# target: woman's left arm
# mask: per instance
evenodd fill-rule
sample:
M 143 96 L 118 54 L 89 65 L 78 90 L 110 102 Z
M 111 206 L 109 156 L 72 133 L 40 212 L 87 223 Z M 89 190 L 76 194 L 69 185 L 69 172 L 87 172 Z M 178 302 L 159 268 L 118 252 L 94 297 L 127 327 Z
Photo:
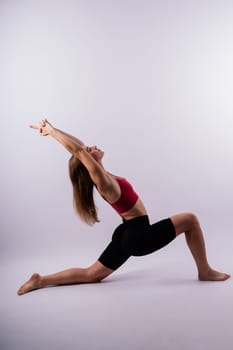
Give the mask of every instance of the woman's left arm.
M 86 148 L 85 144 L 79 139 L 67 133 L 63 132 L 63 131 L 53 127 L 47 120 L 48 119 L 43 119 L 36 125 L 30 125 L 31 128 L 36 129 L 40 132 L 40 135 L 45 136 L 49 135 L 51 136 L 65 147 L 70 153 L 75 154 L 80 151 Z
M 64 132 L 58 129 L 53 127 L 46 119 L 42 119 L 37 125 L 30 125 L 30 127 L 39 131 L 42 136 L 50 135 L 51 136 L 60 143 L 75 157 L 79 159 L 88 171 L 93 181 L 99 189 L 103 193 L 112 187 L 111 178 L 107 175 L 105 170 L 101 166 L 89 153 L 85 144 L 80 140 L 75 137 Z

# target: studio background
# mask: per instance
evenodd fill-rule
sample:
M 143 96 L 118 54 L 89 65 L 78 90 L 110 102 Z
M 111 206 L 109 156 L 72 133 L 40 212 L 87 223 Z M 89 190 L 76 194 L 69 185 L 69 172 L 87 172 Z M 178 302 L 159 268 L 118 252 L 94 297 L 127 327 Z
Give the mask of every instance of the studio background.
M 115 228 L 121 221 L 117 214 L 96 193 L 96 201 L 101 222 L 93 227 L 88 227 L 80 221 L 73 209 L 71 185 L 68 174 L 68 152 L 51 137 L 42 137 L 27 126 L 46 117 L 54 126 L 78 137 L 89 145 L 96 145 L 105 151 L 103 164 L 109 171 L 128 178 L 142 198 L 153 222 L 180 212 L 191 211 L 198 216 L 205 234 L 210 261 L 220 269 L 232 273 L 232 216 L 233 140 L 232 136 L 233 116 L 233 5 L 231 1 L 170 1 L 127 0 L 109 1 L 105 0 L 53 1 L 1 0 L 0 5 L 0 36 L 1 162 L 1 253 L 2 267 L 14 272 L 9 279 L 14 288 L 34 272 L 49 273 L 73 266 L 85 266 L 94 262 L 108 243 Z M 163 259 L 179 266 L 179 271 L 185 265 L 195 277 L 195 268 L 190 253 L 186 247 L 184 237 L 180 238 L 152 257 L 156 267 Z M 140 267 L 149 265 L 149 257 L 143 257 L 140 262 L 135 258 L 129 259 L 127 267 L 134 269 L 134 260 Z

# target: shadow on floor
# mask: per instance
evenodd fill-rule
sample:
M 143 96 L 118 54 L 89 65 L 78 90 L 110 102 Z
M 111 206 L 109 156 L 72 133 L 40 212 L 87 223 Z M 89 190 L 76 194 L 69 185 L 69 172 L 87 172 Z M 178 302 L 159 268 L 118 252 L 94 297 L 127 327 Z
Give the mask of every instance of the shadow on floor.
M 129 285 L 137 285 L 142 283 L 150 286 L 151 283 L 159 285 L 168 286 L 190 285 L 194 285 L 197 283 L 201 283 L 197 278 L 193 277 L 188 277 L 186 278 L 178 273 L 176 277 L 174 274 L 169 275 L 167 272 L 163 275 L 160 270 L 159 274 L 154 271 L 150 270 L 138 270 L 136 271 L 132 271 L 122 272 L 114 275 L 114 274 L 102 281 L 101 283 L 108 284 L 116 283 L 123 284 L 127 283 Z

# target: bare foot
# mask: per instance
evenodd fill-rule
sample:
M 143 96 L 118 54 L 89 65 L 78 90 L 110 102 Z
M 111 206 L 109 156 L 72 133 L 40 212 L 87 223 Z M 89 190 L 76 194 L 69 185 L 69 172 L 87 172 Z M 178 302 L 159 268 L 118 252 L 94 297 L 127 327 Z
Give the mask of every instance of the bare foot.
M 200 281 L 223 281 L 231 277 L 230 276 L 230 275 L 220 272 L 216 271 L 211 268 L 205 273 L 199 273 L 199 275 L 198 276 Z
M 21 295 L 36 289 L 41 288 L 41 277 L 38 273 L 34 273 L 31 277 L 26 283 L 21 286 L 17 292 L 18 295 Z

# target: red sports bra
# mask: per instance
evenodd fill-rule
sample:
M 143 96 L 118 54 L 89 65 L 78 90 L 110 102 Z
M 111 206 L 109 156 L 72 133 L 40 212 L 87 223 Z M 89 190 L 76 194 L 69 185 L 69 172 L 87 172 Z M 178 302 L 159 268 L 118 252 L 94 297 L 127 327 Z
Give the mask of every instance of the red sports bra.
M 116 179 L 119 184 L 121 191 L 121 195 L 119 199 L 114 203 L 111 204 L 109 203 L 119 214 L 126 212 L 132 208 L 137 201 L 139 197 L 137 193 L 134 190 L 131 184 L 125 179 L 117 177 Z

